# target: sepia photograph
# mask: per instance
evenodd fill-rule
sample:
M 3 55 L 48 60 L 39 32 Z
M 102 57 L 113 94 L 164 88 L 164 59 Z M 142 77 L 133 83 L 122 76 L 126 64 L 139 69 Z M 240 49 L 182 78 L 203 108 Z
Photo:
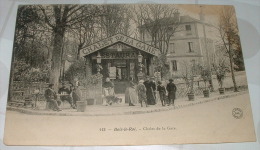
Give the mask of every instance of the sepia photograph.
M 250 100 L 242 48 L 240 40 L 235 8 L 231 5 L 197 5 L 163 4 L 62 4 L 42 5 L 19 5 L 17 9 L 7 104 L 6 119 L 4 133 L 4 144 L 9 145 L 80 146 L 93 145 L 158 145 L 175 144 L 255 142 L 256 138 Z

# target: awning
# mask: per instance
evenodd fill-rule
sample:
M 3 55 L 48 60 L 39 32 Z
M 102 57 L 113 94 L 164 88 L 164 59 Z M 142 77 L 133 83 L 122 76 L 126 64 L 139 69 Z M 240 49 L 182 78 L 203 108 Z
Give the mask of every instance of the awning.
M 131 47 L 133 47 L 137 49 L 145 52 L 155 56 L 158 56 L 160 53 L 159 49 L 156 48 L 143 42 L 128 36 L 121 34 L 116 34 L 116 35 L 109 37 L 97 42 L 92 44 L 85 48 L 81 50 L 80 55 L 82 57 L 86 56 L 97 51 L 105 48 L 115 44 L 118 43 L 122 43 L 127 45 Z

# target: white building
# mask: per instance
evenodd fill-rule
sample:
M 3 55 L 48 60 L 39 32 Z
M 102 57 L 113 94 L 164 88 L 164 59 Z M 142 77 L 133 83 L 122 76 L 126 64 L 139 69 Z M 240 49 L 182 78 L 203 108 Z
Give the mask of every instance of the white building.
M 178 12 L 173 18 L 167 18 L 167 20 L 169 31 L 173 28 L 176 28 L 174 35 L 170 39 L 168 45 L 167 62 L 169 63 L 171 76 L 180 76 L 184 68 L 184 65 L 191 65 L 198 64 L 202 66 L 207 66 L 211 64 L 213 59 L 212 55 L 213 55 L 215 50 L 214 43 L 216 41 L 217 35 L 216 37 L 217 32 L 215 28 L 210 24 L 204 22 L 204 16 L 201 12 L 200 16 L 200 20 L 191 17 L 187 15 L 185 16 L 180 16 Z M 150 35 L 145 29 L 141 27 L 141 37 L 144 42 L 151 44 L 152 40 Z M 172 20 L 173 24 L 172 26 L 168 24 Z M 178 23 L 176 26 L 176 19 L 178 19 Z M 205 45 L 205 40 L 207 42 Z

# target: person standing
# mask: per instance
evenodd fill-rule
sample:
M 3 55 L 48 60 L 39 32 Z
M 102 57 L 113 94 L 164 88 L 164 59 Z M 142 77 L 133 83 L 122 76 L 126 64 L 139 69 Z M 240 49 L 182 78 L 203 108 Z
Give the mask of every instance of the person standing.
M 170 79 L 168 84 L 167 85 L 166 90 L 167 88 L 168 94 L 168 101 L 169 99 L 168 107 L 170 104 L 174 105 L 174 101 L 176 96 L 176 93 L 177 89 L 175 84 L 174 84 L 172 79 Z
M 157 91 L 159 92 L 160 99 L 163 107 L 164 105 L 165 107 L 166 97 L 166 90 L 164 84 L 163 86 L 161 81 L 158 81 Z
M 152 94 L 151 105 L 155 105 L 156 103 L 156 85 L 155 78 L 153 77 L 151 77 L 150 86 L 151 86 Z
M 141 104 L 141 107 L 143 107 L 143 103 L 144 101 L 146 108 L 147 106 L 147 101 L 146 92 L 146 88 L 144 84 L 143 85 L 144 81 L 145 80 L 140 80 L 137 86 L 138 99 L 140 104 Z
M 138 99 L 135 87 L 135 84 L 131 81 L 128 83 L 130 84 L 128 88 L 126 89 L 125 94 L 125 101 L 128 102 L 129 102 L 129 106 L 135 106 L 134 104 L 136 103 Z
M 56 111 L 60 111 L 62 110 L 58 107 L 61 105 L 61 102 L 62 101 L 58 100 L 57 95 L 53 88 L 54 84 L 49 84 L 49 88 L 45 90 L 45 94 L 44 95 L 46 99 L 46 101 L 50 103 L 52 110 Z
M 155 105 L 155 99 L 153 87 L 154 86 L 152 82 L 151 82 L 149 77 L 147 77 L 145 82 L 143 84 L 145 85 L 146 89 L 147 104 L 150 105 Z
M 77 108 L 77 101 L 80 101 L 81 99 L 80 95 L 81 95 L 79 87 L 74 86 L 72 87 L 72 91 L 71 95 L 73 100 L 74 108 L 73 106 L 74 109 Z

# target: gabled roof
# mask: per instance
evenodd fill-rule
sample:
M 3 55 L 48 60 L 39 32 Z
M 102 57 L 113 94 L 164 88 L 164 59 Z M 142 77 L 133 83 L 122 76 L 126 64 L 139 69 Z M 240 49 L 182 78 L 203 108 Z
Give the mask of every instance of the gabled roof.
M 128 36 L 121 34 L 117 34 L 110 37 L 106 38 L 102 40 L 92 44 L 85 48 L 81 50 L 80 55 L 82 57 L 86 56 L 97 51 L 108 47 L 117 43 L 122 43 L 140 50 L 153 55 L 156 56 L 158 56 L 160 53 L 159 49 L 156 48 L 143 42 Z

